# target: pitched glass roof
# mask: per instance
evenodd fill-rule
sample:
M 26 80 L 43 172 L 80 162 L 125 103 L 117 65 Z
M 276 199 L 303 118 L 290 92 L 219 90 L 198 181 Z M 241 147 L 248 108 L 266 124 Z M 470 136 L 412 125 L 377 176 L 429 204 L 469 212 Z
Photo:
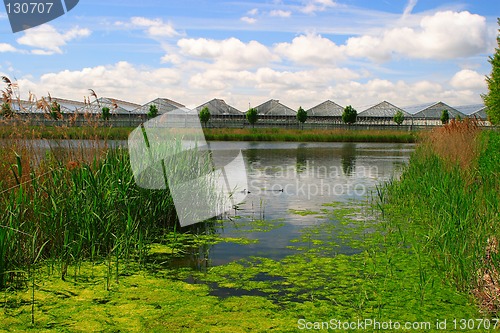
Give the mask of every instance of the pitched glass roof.
M 177 102 L 164 98 L 158 98 L 145 104 L 134 110 L 133 109 L 133 113 L 140 114 L 147 114 L 151 105 L 155 105 L 158 109 L 158 113 L 159 115 L 176 110 L 177 109 L 185 107 L 185 106 Z
M 411 116 L 411 114 L 396 106 L 386 101 L 384 101 L 365 110 L 359 113 L 357 117 L 371 117 L 392 118 L 399 110 L 406 116 Z
M 465 117 L 465 115 L 457 110 L 442 102 L 439 102 L 430 104 L 404 108 L 404 110 L 411 114 L 416 118 L 431 119 L 440 119 L 442 114 L 443 110 L 447 110 L 449 112 L 450 118 L 454 118 L 458 116 Z
M 227 104 L 224 100 L 220 99 L 214 99 L 210 101 L 197 107 L 196 109 L 198 113 L 206 106 L 209 110 L 211 115 L 242 115 L 243 113 L 237 109 Z
M 277 100 L 270 100 L 256 107 L 258 114 L 262 115 L 273 116 L 296 116 L 297 112 L 292 109 L 282 104 Z
M 344 109 L 344 108 L 336 103 L 329 100 L 326 101 L 308 110 L 307 111 L 308 116 L 315 117 L 324 117 L 329 116 L 338 117 L 342 116 Z

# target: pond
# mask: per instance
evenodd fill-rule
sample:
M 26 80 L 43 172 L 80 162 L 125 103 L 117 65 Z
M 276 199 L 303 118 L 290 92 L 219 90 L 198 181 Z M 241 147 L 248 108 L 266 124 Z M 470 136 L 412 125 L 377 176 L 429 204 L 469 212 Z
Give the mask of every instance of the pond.
M 216 150 L 218 156 L 226 156 L 228 161 L 242 151 L 246 165 L 248 182 L 248 196 L 231 214 L 231 218 L 226 220 L 217 228 L 216 232 L 227 238 L 244 237 L 257 242 L 241 244 L 230 242 L 222 242 L 182 258 L 177 258 L 170 264 L 176 267 L 189 266 L 200 269 L 199 261 L 203 261 L 208 266 L 222 265 L 235 260 L 252 257 L 261 257 L 278 260 L 294 253 L 290 241 L 299 237 L 304 228 L 325 224 L 324 207 L 336 203 L 364 202 L 372 196 L 377 186 L 400 175 L 415 147 L 413 144 L 365 143 L 278 143 L 256 142 L 210 142 L 210 149 Z M 336 251 L 343 254 L 353 254 L 361 251 L 342 244 Z M 331 220 L 331 224 L 339 221 Z
M 326 220 L 332 223 L 339 223 L 334 219 L 325 219 L 324 208 L 333 203 L 343 203 L 364 202 L 372 196 L 377 186 L 399 176 L 415 148 L 415 144 L 389 143 L 307 143 L 285 142 L 225 142 L 211 141 L 208 148 L 216 153 L 219 165 L 225 165 L 221 161 L 229 162 L 242 152 L 245 164 L 248 183 L 247 195 L 244 201 L 240 204 L 216 225 L 214 232 L 226 239 L 244 238 L 252 241 L 242 243 L 229 241 L 199 248 L 190 248 L 186 256 L 176 256 L 167 260 L 170 268 L 190 267 L 198 270 L 225 264 L 242 258 L 261 257 L 278 260 L 294 253 L 290 242 L 299 238 L 304 228 L 322 225 Z M 92 149 L 96 147 L 96 141 L 76 140 L 38 140 L 33 145 L 37 150 L 38 159 L 43 158 L 49 149 L 60 152 L 69 151 L 73 148 Z M 360 253 L 360 249 L 343 244 L 339 241 L 338 253 L 345 254 Z M 109 147 L 126 147 L 127 141 L 109 141 L 105 144 Z

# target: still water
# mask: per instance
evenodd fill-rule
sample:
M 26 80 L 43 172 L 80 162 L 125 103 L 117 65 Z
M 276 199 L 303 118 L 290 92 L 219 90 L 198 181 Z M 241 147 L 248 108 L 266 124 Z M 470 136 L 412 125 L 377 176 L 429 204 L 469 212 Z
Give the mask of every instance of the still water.
M 238 259 L 256 256 L 279 260 L 295 252 L 289 248 L 291 240 L 299 238 L 303 229 L 325 223 L 324 214 L 321 213 L 327 204 L 366 202 L 374 193 L 376 186 L 400 175 L 415 148 L 415 144 L 369 143 L 305 143 L 283 142 L 278 143 L 262 142 L 210 142 L 208 148 L 215 151 L 221 166 L 229 162 L 242 152 L 245 164 L 248 183 L 246 198 L 215 231 L 224 237 L 233 238 L 243 238 L 259 241 L 253 244 L 221 243 L 212 246 L 208 249 L 195 249 L 184 257 L 174 258 L 169 265 L 176 267 L 190 267 L 200 269 L 203 262 L 207 266 L 221 265 Z M 64 150 L 70 147 L 93 147 L 93 142 L 66 140 L 62 142 L 40 140 L 36 146 L 41 157 L 48 149 Z M 340 246 L 338 253 L 351 254 L 360 251 L 347 246 Z M 126 147 L 127 141 L 110 141 L 108 147 Z M 333 224 L 339 221 L 325 219 Z
M 210 265 L 220 265 L 234 260 L 254 256 L 265 257 L 278 260 L 292 253 L 290 240 L 300 237 L 300 231 L 305 228 L 326 222 L 320 212 L 327 204 L 338 202 L 353 203 L 367 200 L 373 193 L 377 186 L 393 178 L 397 178 L 408 161 L 415 146 L 410 144 L 364 143 L 279 143 L 257 142 L 210 142 L 210 149 L 216 150 L 218 156 L 226 156 L 228 161 L 242 151 L 247 171 L 248 185 L 248 194 L 246 198 L 231 215 L 236 216 L 225 222 L 218 232 L 225 237 L 245 237 L 251 239 L 257 239 L 259 243 L 242 245 L 231 243 L 221 243 L 211 247 L 208 254 Z M 263 232 L 254 227 L 261 220 L 275 224 L 276 228 Z M 357 251 L 346 246 L 339 249 L 339 253 L 351 254 Z M 193 266 L 180 257 L 174 266 Z

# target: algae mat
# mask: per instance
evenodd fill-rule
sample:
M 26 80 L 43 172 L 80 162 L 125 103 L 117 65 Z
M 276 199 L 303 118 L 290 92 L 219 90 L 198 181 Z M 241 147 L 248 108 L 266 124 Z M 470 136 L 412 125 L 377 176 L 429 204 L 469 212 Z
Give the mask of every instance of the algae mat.
M 46 264 L 37 268 L 34 284 L 34 312 L 32 280 L 26 281 L 25 289 L 3 291 L 0 315 L 0 332 L 24 331 L 45 332 L 289 332 L 309 330 L 320 331 L 376 331 L 377 327 L 386 332 L 411 323 L 413 331 L 460 331 L 460 319 L 474 320 L 483 318 L 469 295 L 456 291 L 425 257 L 425 244 L 413 242 L 409 237 L 386 227 L 367 206 L 355 204 L 330 204 L 314 214 L 321 220 L 321 224 L 302 229 L 300 236 L 288 245 L 295 253 L 280 260 L 258 257 L 243 258 L 220 266 L 208 266 L 202 271 L 185 268 L 173 268 L 168 265 L 121 263 L 116 274 L 108 280 L 109 272 L 116 272 L 116 263 L 84 263 L 68 270 L 68 276 L 64 282 Z M 156 245 L 151 247 L 152 254 L 162 253 L 163 259 L 181 254 L 184 249 Z M 221 241 L 248 243 L 244 238 L 226 240 L 212 236 L 206 239 L 208 245 Z M 352 255 L 338 254 L 342 242 L 358 250 Z M 205 240 L 197 237 L 198 246 Z M 263 221 L 256 221 L 261 230 Z M 474 328 L 480 327 L 476 320 Z M 34 314 L 34 324 L 30 324 Z

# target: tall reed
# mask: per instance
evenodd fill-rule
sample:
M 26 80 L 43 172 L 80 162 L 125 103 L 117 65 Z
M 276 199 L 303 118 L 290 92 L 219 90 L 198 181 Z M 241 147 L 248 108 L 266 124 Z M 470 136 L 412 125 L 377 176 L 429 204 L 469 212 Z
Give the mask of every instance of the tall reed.
M 394 228 L 405 231 L 405 242 L 409 238 L 416 239 L 433 259 L 434 264 L 445 273 L 445 277 L 454 283 L 459 289 L 473 291 L 477 295 L 484 293 L 484 277 L 487 271 L 490 284 L 498 285 L 500 281 L 496 273 L 499 267 L 498 255 L 494 245 L 500 236 L 500 178 L 500 133 L 493 131 L 481 132 L 473 121 L 453 122 L 430 133 L 414 154 L 400 180 L 390 183 L 384 192 L 384 212 Z M 500 294 L 498 289 L 495 296 L 490 292 L 487 301 L 484 296 L 480 301 L 486 303 L 485 307 L 493 311 L 500 309 Z

